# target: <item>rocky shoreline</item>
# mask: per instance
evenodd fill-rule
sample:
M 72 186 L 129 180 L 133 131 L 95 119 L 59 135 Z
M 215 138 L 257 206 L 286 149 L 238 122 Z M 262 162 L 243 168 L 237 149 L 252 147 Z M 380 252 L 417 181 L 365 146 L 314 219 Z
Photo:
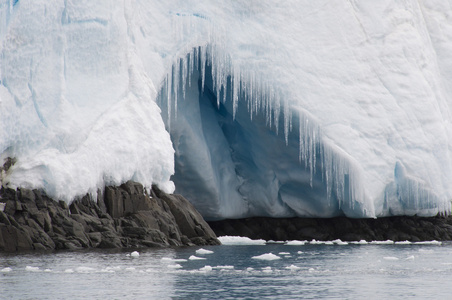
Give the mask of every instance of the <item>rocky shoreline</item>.
M 239 236 L 245 236 L 254 239 L 259 239 L 279 241 L 296 240 L 314 240 L 329 241 L 339 239 L 343 241 L 357 241 L 361 240 L 372 241 L 383 241 L 387 240 L 398 241 L 409 241 L 413 242 L 437 240 L 438 241 L 448 241 L 452 240 L 452 217 L 443 217 L 441 216 L 433 217 L 402 216 L 373 219 L 352 219 L 344 217 L 331 218 L 327 219 L 317 218 L 286 218 L 280 219 L 260 217 L 232 220 L 227 220 L 208 222 L 211 227 L 218 236 L 228 235 Z
M 55 201 L 39 190 L 0 188 L 0 252 L 11 252 L 29 250 L 40 250 L 98 248 L 129 248 L 209 245 L 220 245 L 217 236 L 245 236 L 250 238 L 279 241 L 296 240 L 331 240 L 340 239 L 344 241 L 382 241 L 386 240 L 415 242 L 436 240 L 441 241 L 452 241 L 452 217 L 430 217 L 404 216 L 373 219 L 353 219 L 341 217 L 327 219 L 319 218 L 284 218 L 280 219 L 261 217 L 206 222 L 196 210 L 193 205 L 180 195 L 168 195 L 153 185 L 149 195 L 140 183 L 130 181 L 118 187 L 108 186 L 97 194 L 97 202 L 89 195 L 74 201 L 69 206 L 63 201 Z
M 220 244 L 215 234 L 194 207 L 186 199 L 179 195 L 170 195 L 161 191 L 153 185 L 149 196 L 141 184 L 130 181 L 118 187 L 106 187 L 104 191 L 98 193 L 96 201 L 89 195 L 74 201 L 69 206 L 63 201 L 55 201 L 39 190 L 0 188 L 0 252 L 11 252 L 27 250 L 79 249 L 88 248 L 125 248 L 212 245 Z

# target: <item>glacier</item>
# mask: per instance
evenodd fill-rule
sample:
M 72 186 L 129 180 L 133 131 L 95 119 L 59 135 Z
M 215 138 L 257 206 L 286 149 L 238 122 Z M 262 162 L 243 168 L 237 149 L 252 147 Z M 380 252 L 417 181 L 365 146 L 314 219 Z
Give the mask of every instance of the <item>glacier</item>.
M 285 217 L 379 217 L 395 215 L 415 215 L 430 216 L 450 213 L 452 194 L 451 128 L 452 84 L 452 10 L 450 1 L 384 1 L 364 3 L 359 1 L 165 1 L 7 0 L 0 0 L 0 162 L 12 156 L 17 162 L 0 176 L 2 185 L 11 187 L 42 188 L 51 196 L 69 202 L 87 193 L 94 194 L 106 185 L 118 185 L 128 180 L 140 181 L 148 188 L 155 184 L 165 191 L 181 193 L 209 220 L 258 216 Z

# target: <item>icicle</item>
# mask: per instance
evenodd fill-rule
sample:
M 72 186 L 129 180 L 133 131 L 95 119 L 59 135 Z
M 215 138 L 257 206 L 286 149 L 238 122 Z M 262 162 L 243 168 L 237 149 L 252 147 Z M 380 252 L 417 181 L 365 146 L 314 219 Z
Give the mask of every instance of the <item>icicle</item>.
M 287 98 L 285 98 L 284 103 L 284 134 L 285 138 L 286 146 L 288 145 L 289 127 L 289 117 L 290 113 L 289 112 L 289 106 L 287 100 Z
M 167 74 L 166 79 L 166 87 L 167 103 L 167 107 L 168 127 L 170 130 L 171 126 L 171 87 L 172 83 L 169 74 Z
M 201 74 L 202 80 L 201 89 L 202 93 L 204 93 L 204 89 L 206 73 L 206 51 L 205 47 L 200 47 L 199 51 L 200 53 Z
M 301 163 L 302 159 L 302 154 L 303 148 L 302 143 L 303 145 L 302 127 L 302 117 L 300 112 L 299 115 L 299 163 Z
M 172 82 L 173 88 L 173 93 L 174 101 L 173 99 L 174 105 L 174 111 L 175 117 L 177 117 L 177 113 L 178 97 L 179 84 L 180 70 L 180 59 L 177 59 L 175 63 L 175 65 L 173 65 L 173 84 Z
M 182 96 L 184 100 L 186 96 L 186 81 L 189 75 L 188 74 L 188 61 L 189 57 L 187 54 L 182 60 L 182 77 L 181 75 L 182 83 Z
M 233 104 L 233 119 L 235 119 L 237 108 L 238 102 L 238 98 L 240 79 L 238 68 L 234 68 L 234 72 L 232 80 L 233 80 L 232 98 Z
M 226 103 L 227 95 L 227 88 L 228 80 L 226 79 L 225 85 L 223 87 L 223 96 L 222 103 Z
M 194 71 L 194 63 L 195 65 L 194 55 L 195 47 L 190 54 L 188 56 L 188 86 L 191 87 L 191 77 Z

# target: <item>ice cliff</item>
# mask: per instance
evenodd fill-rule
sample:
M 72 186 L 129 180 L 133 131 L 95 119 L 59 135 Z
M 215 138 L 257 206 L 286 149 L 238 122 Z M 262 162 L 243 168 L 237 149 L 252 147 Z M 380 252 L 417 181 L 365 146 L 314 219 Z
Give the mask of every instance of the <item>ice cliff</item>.
M 361 217 L 448 213 L 452 196 L 451 126 L 452 84 L 452 10 L 449 1 L 382 1 L 367 3 L 355 1 L 164 1 L 0 0 L 0 158 L 14 157 L 17 161 L 8 171 L 1 174 L 2 184 L 14 187 L 41 188 L 53 197 L 69 201 L 108 185 L 118 185 L 129 180 L 141 182 L 148 188 L 154 183 L 167 192 L 177 191 L 187 197 L 207 219 L 237 218 L 250 216 Z

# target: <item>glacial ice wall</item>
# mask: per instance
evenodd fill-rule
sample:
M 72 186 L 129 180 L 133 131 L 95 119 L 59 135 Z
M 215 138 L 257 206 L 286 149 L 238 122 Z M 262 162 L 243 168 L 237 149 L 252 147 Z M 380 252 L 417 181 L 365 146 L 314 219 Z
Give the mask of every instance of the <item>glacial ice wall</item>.
M 439 212 L 449 212 L 452 193 L 451 132 L 451 9 L 448 1 L 406 2 L 381 1 L 369 4 L 356 1 L 166 1 L 16 1 L 0 0 L 0 158 L 17 157 L 17 163 L 1 177 L 4 185 L 43 188 L 51 195 L 68 201 L 87 192 L 93 193 L 105 184 L 119 184 L 132 178 L 148 186 L 155 182 L 168 192 L 175 189 L 187 196 L 206 217 L 211 219 L 232 218 L 260 215 L 275 216 L 335 216 L 368 217 L 403 214 L 433 215 Z

